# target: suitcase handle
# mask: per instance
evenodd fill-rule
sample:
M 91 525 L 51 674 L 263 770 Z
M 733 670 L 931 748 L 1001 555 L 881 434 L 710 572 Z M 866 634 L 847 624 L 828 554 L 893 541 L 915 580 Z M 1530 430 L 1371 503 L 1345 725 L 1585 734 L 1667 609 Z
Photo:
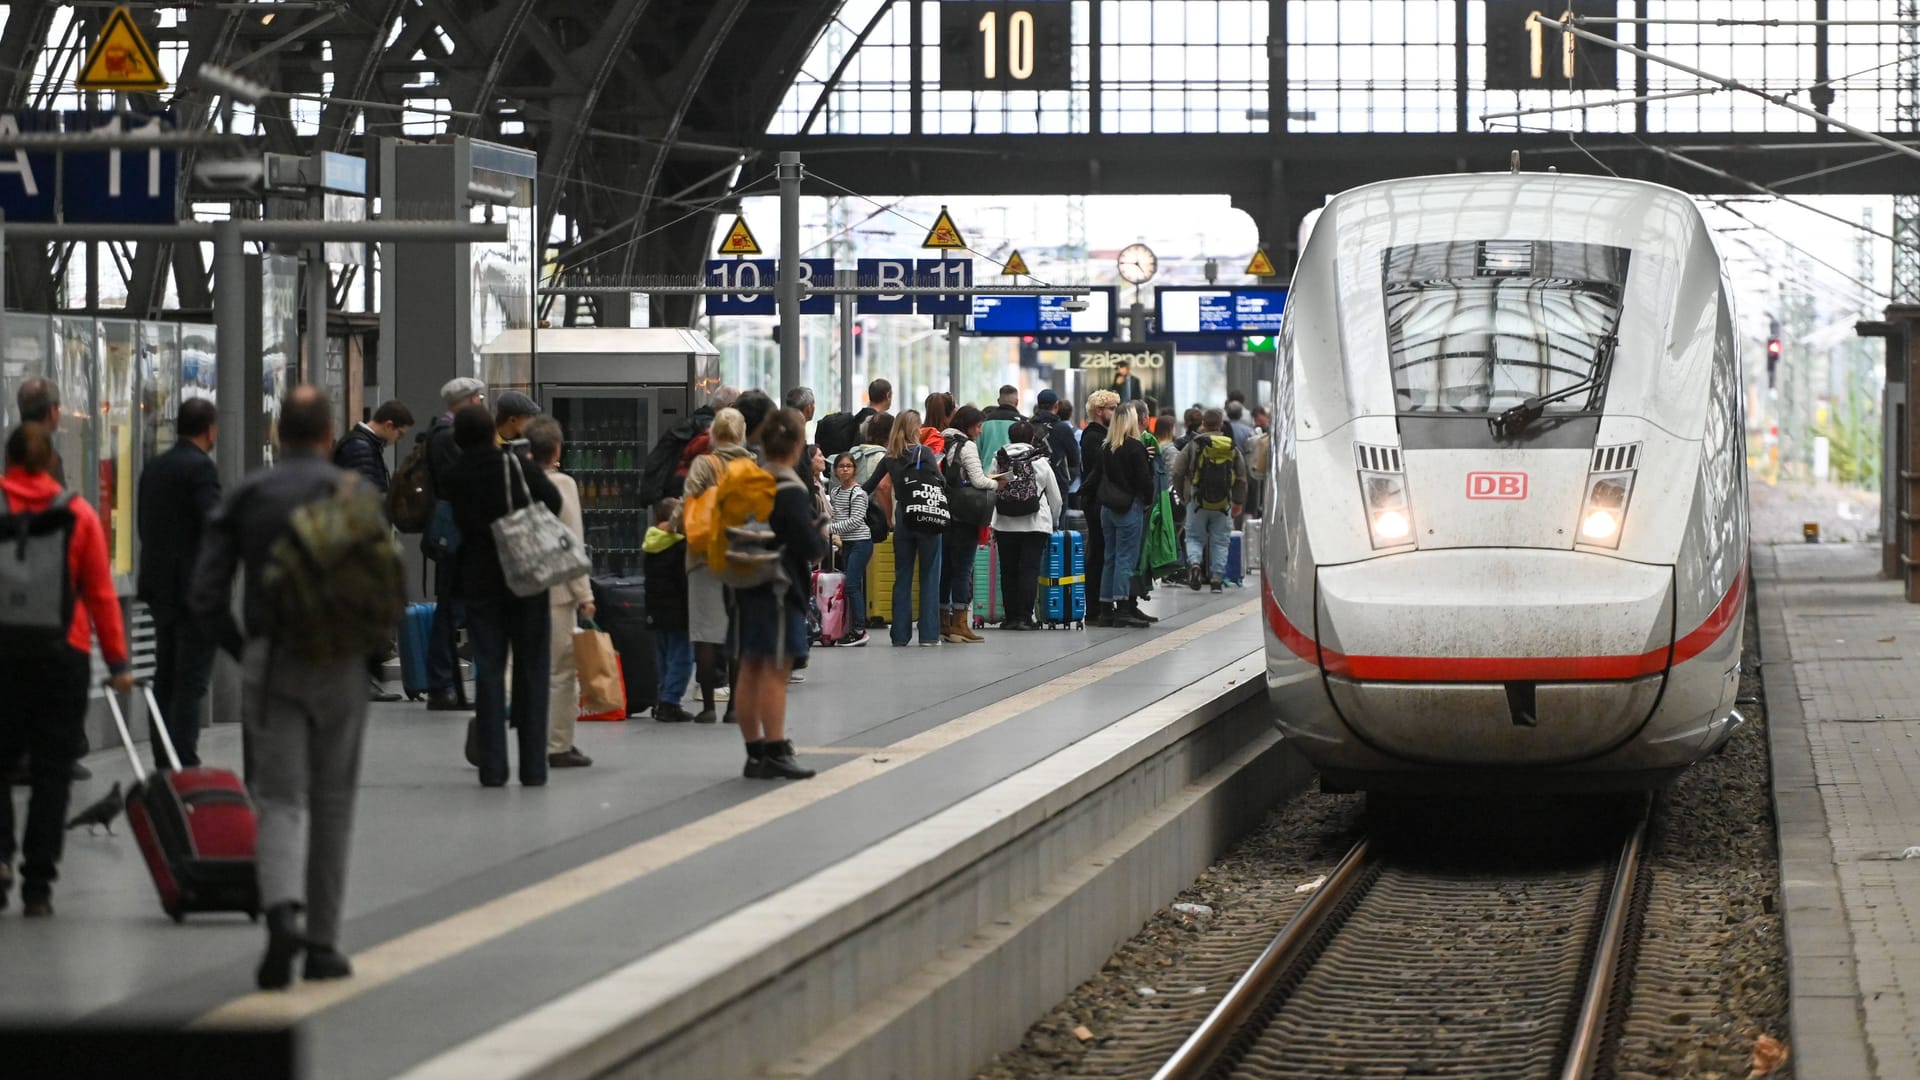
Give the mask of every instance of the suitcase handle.
M 135 684 L 143 693 L 146 701 L 151 734 L 162 746 L 173 770 L 181 770 L 181 764 L 165 724 L 150 682 L 147 678 L 135 678 Z M 101 682 L 114 721 L 137 781 L 145 782 L 147 775 L 135 749 L 125 713 L 121 706 L 117 692 L 112 687 L 110 678 Z

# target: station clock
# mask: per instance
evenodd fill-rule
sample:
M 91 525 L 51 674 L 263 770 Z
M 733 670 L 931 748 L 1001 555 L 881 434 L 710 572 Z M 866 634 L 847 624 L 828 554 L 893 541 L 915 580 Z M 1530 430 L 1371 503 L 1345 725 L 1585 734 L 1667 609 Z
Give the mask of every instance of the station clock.
M 1117 258 L 1117 267 L 1119 275 L 1130 284 L 1141 285 L 1153 278 L 1157 270 L 1157 258 L 1153 250 L 1143 243 L 1134 243 L 1121 250 Z
M 1061 90 L 1072 87 L 1072 6 L 1069 0 L 941 0 L 940 8 L 940 89 L 972 91 Z

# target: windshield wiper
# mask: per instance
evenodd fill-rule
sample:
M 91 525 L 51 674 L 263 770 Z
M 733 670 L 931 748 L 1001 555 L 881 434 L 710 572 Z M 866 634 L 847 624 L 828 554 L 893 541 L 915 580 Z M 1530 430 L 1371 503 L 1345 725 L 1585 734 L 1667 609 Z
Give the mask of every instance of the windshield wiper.
M 1617 337 L 1609 335 L 1601 341 L 1601 351 L 1592 375 L 1581 381 L 1548 394 L 1529 397 L 1518 405 L 1511 407 L 1488 419 L 1489 427 L 1497 438 L 1511 440 L 1523 434 L 1528 427 L 1542 416 L 1547 406 L 1584 393 L 1593 393 L 1604 387 L 1609 377 Z

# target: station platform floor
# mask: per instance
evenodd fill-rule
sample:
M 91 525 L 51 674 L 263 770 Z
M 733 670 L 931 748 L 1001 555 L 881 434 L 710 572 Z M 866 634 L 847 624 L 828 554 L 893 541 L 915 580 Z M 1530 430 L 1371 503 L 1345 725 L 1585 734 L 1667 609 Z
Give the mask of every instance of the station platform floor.
M 0 1024 L 95 1022 L 141 1025 L 297 1025 L 308 1075 L 330 1079 L 463 1074 L 454 1056 L 463 1045 L 869 846 L 1259 650 L 1257 583 L 1218 595 L 1166 587 L 1147 607 L 1165 620 L 1151 629 L 985 633 L 987 644 L 895 649 L 880 638 L 864 648 L 819 650 L 789 700 L 789 734 L 818 778 L 791 784 L 741 779 L 742 743 L 732 725 L 661 724 L 640 716 L 618 724 L 581 724 L 577 742 L 597 763 L 590 768 L 554 771 L 546 788 L 481 789 L 461 754 L 466 713 L 429 713 L 419 704 L 374 705 L 366 745 L 342 945 L 356 964 L 355 978 L 261 995 L 251 985 L 264 931 L 243 916 L 195 916 L 176 926 L 163 915 L 124 819 L 111 835 L 70 832 L 52 919 L 23 921 L 16 907 L 0 916 Z M 95 778 L 73 790 L 76 809 L 132 776 L 123 753 L 107 747 L 88 758 Z M 203 759 L 238 768 L 238 727 L 218 724 L 203 736 Z
M 1752 561 L 1770 730 L 1790 977 L 1793 1069 L 1798 1077 L 1920 1080 L 1920 607 L 1905 602 L 1901 583 L 1880 577 L 1881 549 L 1878 543 L 1754 545 Z

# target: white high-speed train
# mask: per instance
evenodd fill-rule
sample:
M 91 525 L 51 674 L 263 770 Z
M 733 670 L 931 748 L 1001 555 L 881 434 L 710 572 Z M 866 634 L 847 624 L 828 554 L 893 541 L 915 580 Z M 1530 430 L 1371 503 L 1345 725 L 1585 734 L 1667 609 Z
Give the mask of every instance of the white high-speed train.
M 1731 294 L 1706 224 L 1687 196 L 1650 183 L 1558 174 L 1431 176 L 1372 184 L 1338 195 L 1320 214 L 1293 279 L 1278 350 L 1262 561 L 1269 692 L 1277 723 L 1335 790 L 1621 789 L 1657 785 L 1725 742 L 1735 727 L 1746 591 L 1748 534 L 1741 379 Z

